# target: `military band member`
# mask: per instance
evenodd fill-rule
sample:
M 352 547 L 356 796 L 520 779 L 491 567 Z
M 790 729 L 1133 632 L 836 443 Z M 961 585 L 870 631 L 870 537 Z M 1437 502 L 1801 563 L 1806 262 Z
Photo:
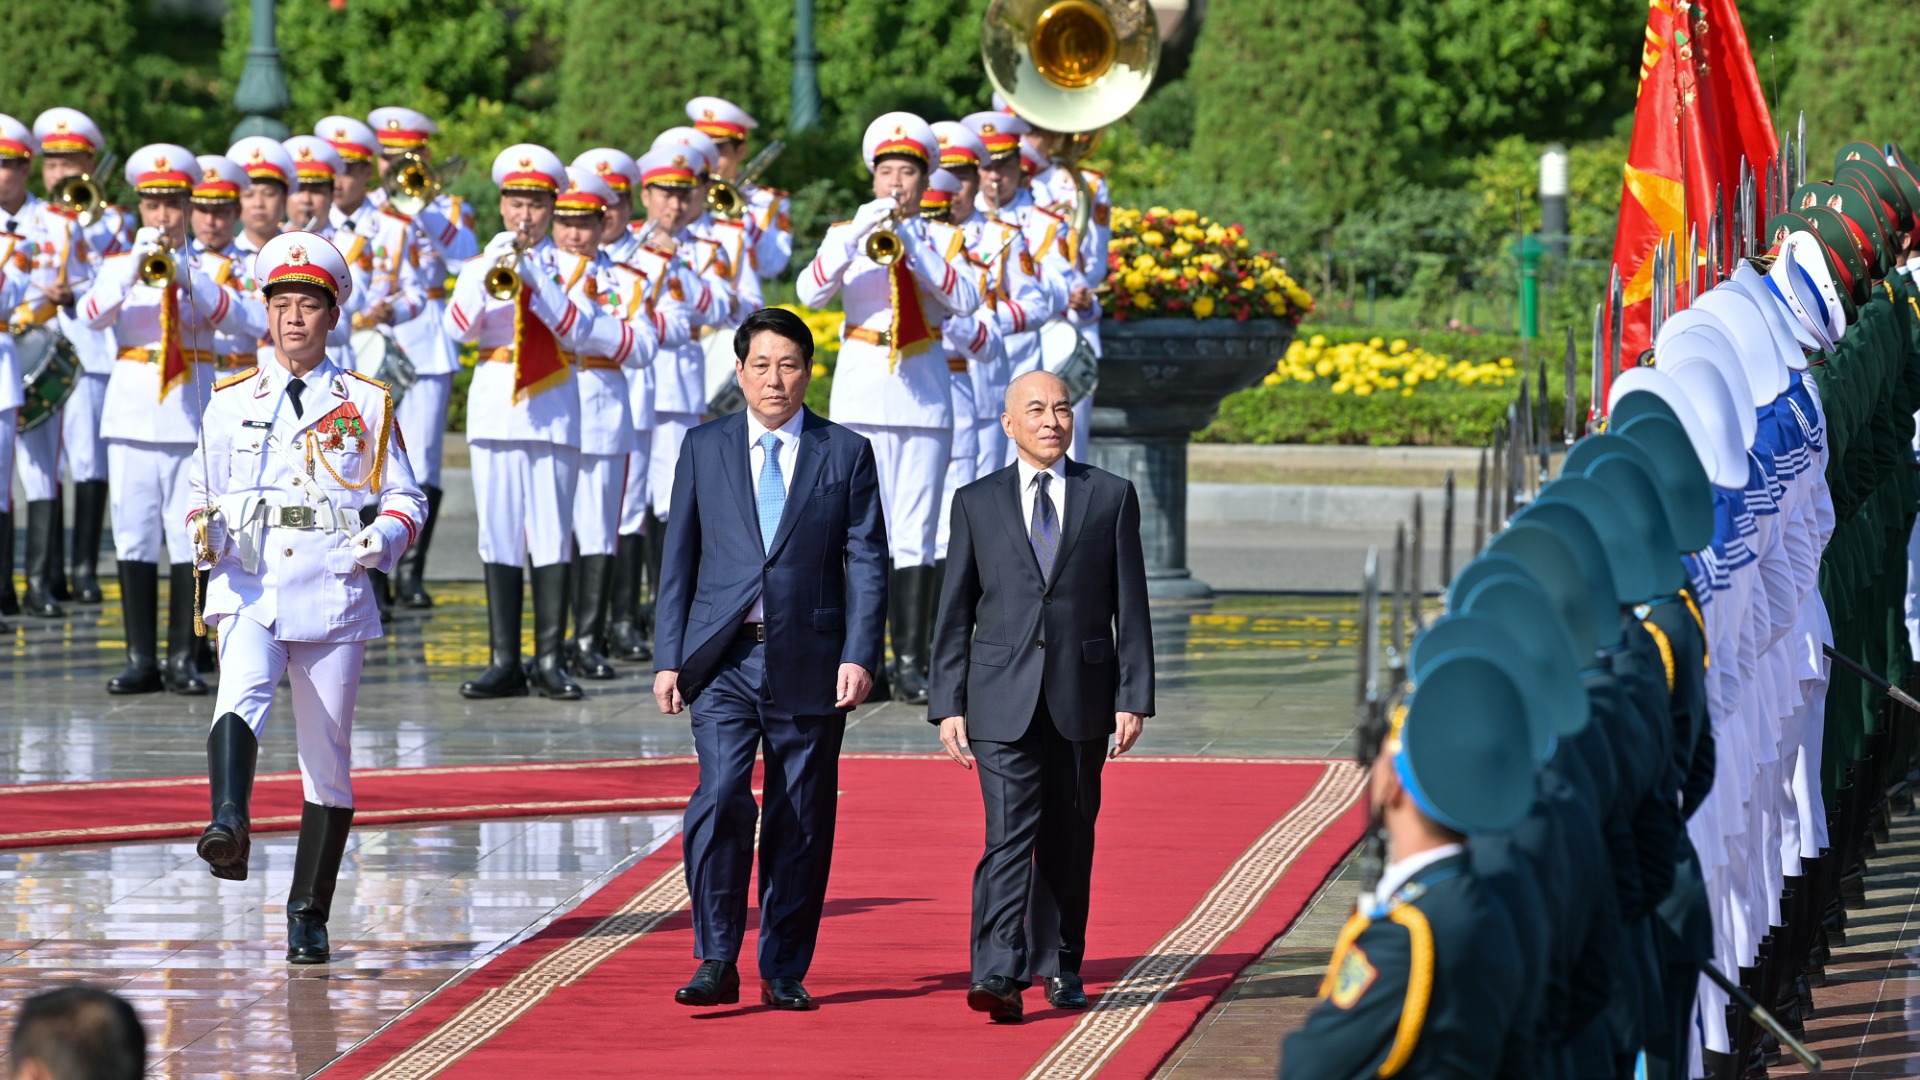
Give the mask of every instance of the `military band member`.
M 787 193 L 755 182 L 740 184 L 740 172 L 749 157 L 747 141 L 748 133 L 758 127 L 757 120 L 733 103 L 717 97 L 699 96 L 688 102 L 686 112 L 694 127 L 714 140 L 720 154 L 714 172 L 719 178 L 733 184 L 748 201 L 750 222 L 757 231 L 753 266 L 762 281 L 778 278 L 790 263 L 793 243 L 790 219 L 790 201 Z
M 283 146 L 295 164 L 295 184 L 288 197 L 288 230 L 313 232 L 335 244 L 347 262 L 355 287 L 339 298 L 344 312 L 350 317 L 334 326 L 328 341 L 334 359 L 343 366 L 351 367 L 350 344 L 354 318 L 359 316 L 372 298 L 372 255 L 363 237 L 335 228 L 330 217 L 337 178 L 345 169 L 344 161 L 328 141 L 317 136 L 299 135 L 284 141 Z M 270 359 L 271 344 L 260 349 L 260 360 Z
M 939 154 L 937 138 L 924 119 L 898 111 L 875 119 L 863 137 L 863 160 L 872 173 L 873 201 L 861 207 L 853 220 L 832 226 L 797 283 L 801 303 L 822 308 L 838 294 L 847 316 L 830 408 L 837 421 L 866 437 L 873 444 L 892 557 L 893 579 L 889 585 L 890 626 L 895 656 L 892 686 L 897 699 L 926 701 L 926 658 L 919 630 L 930 618 L 940 492 L 949 459 L 953 419 L 952 389 L 939 329 L 946 317 L 971 315 L 982 303 L 978 275 L 966 259 L 964 237 L 956 228 L 919 220 L 919 203 Z M 865 254 L 869 239 L 888 232 L 898 244 L 898 258 L 883 265 Z
M 216 334 L 258 339 L 265 329 L 264 309 L 238 287 L 229 259 L 211 252 L 194 253 L 188 242 L 189 193 L 203 175 L 194 156 L 180 146 L 157 143 L 131 154 L 125 168 L 127 184 L 138 194 L 142 225 L 128 254 L 108 258 L 78 308 L 90 328 L 113 330 L 120 347 L 104 405 L 114 544 L 118 558 L 128 657 L 126 668 L 108 683 L 109 693 L 207 693 L 196 666 L 193 627 L 194 555 L 187 538 L 188 479 L 195 466 L 202 414 L 213 384 Z M 157 662 L 158 566 L 163 540 L 171 563 L 167 669 L 164 678 Z
M 1111 208 L 1104 176 L 1091 170 L 1079 169 L 1093 195 L 1085 245 L 1074 227 L 1076 193 L 1070 168 L 1056 157 L 1066 136 L 1040 128 L 1033 128 L 1022 141 L 1022 163 L 1035 203 L 1067 222 L 1063 235 L 1068 259 L 1078 275 L 1063 318 L 1080 332 L 1097 356 L 1100 348 L 1099 325 L 1103 314 L 1094 291 L 1106 277 Z M 1088 394 L 1075 406 L 1076 422 L 1073 455 L 1085 460 L 1092 429 L 1093 395 Z
M 12 477 L 14 461 L 14 442 L 19 408 L 24 403 L 22 377 L 16 343 L 6 323 L 0 321 L 0 527 L 11 538 Z M 25 299 L 29 281 L 27 271 L 23 267 L 27 257 L 18 250 L 24 239 L 12 233 L 0 233 L 0 311 L 11 312 Z M 23 179 L 27 168 L 27 144 L 17 137 L 25 128 L 11 118 L 0 116 L 0 189 L 4 189 L 9 173 L 19 173 Z M 6 577 L 6 592 L 12 592 L 10 548 L 10 543 L 4 549 L 9 558 L 0 568 L 0 576 Z M 9 630 L 4 621 L 0 621 L 0 634 Z M 9 131 L 8 120 L 16 130 Z
M 425 500 L 412 477 L 386 385 L 337 366 L 327 355 L 328 325 L 344 318 L 339 301 L 353 285 L 348 265 L 333 244 L 316 234 L 291 232 L 269 241 L 253 262 L 252 274 L 262 285 L 274 347 L 273 359 L 219 382 L 205 411 L 206 464 L 192 473 L 194 519 L 201 536 L 198 562 L 212 572 L 205 602 L 205 621 L 218 629 L 222 675 L 207 743 L 213 817 L 196 846 L 216 878 L 245 881 L 249 872 L 251 795 L 259 741 L 284 674 L 291 685 L 304 802 L 287 908 L 289 962 L 321 964 L 331 959 L 327 924 L 354 809 L 350 770 L 351 737 L 365 643 L 383 633 L 366 577 L 373 570 L 389 570 L 424 522 Z M 370 502 L 381 512 L 363 528 L 356 509 Z
M 47 268 L 55 258 L 56 248 L 42 256 L 38 240 L 44 204 L 27 189 L 36 139 L 23 123 L 10 116 L 0 115 L 0 232 L 5 233 L 14 270 L 31 275 L 27 289 L 5 308 L 9 325 L 53 322 L 58 310 L 36 282 L 52 282 L 58 276 Z M 11 571 L 14 564 L 14 517 L 11 496 L 12 477 L 16 471 L 37 478 L 28 488 L 29 506 L 44 499 L 51 510 L 57 489 L 47 453 L 36 459 L 27 447 L 16 442 L 14 427 L 8 426 L 5 445 L 8 498 L 0 503 L 0 614 L 17 615 L 23 611 Z M 60 610 L 52 595 L 45 568 L 52 550 L 29 512 L 28 547 L 40 557 L 28 559 L 27 612 L 47 616 Z M 83 283 L 87 275 L 84 262 L 69 248 L 61 259 L 61 270 L 68 268 L 70 259 Z M 0 389 L 0 394 L 18 394 L 23 390 L 16 358 L 8 389 Z M 7 335 L 10 350 L 13 336 Z
M 696 215 L 687 227 L 693 235 L 718 245 L 725 254 L 725 273 L 733 292 L 734 304 L 727 321 L 719 330 L 735 327 L 749 314 L 764 306 L 759 274 L 754 265 L 754 251 L 757 245 L 757 229 L 750 217 L 728 218 L 717 216 L 708 209 L 708 200 L 721 153 L 715 141 L 694 127 L 670 128 L 654 139 L 653 149 L 679 146 L 691 149 L 690 160 L 697 156 L 700 165 L 695 193 Z
M 552 232 L 560 267 L 572 297 L 597 309 L 592 338 L 577 353 L 575 382 L 580 399 L 581 435 L 578 484 L 572 521 L 575 550 L 573 569 L 575 634 L 566 645 L 567 668 L 578 677 L 600 680 L 616 677 L 606 653 L 605 637 L 626 468 L 635 445 L 626 370 L 650 366 L 660 338 L 660 326 L 644 311 L 645 276 L 616 267 L 601 249 L 605 213 L 615 192 L 592 168 L 568 168 L 568 186 L 556 199 Z
M 235 239 L 236 245 L 248 255 L 249 262 L 273 238 L 279 235 L 286 217 L 289 191 L 296 172 L 293 161 L 279 141 L 263 136 L 246 136 L 230 147 L 225 156 L 240 165 L 248 176 L 250 183 L 240 196 L 240 231 Z
M 561 651 L 566 628 L 567 580 L 581 440 L 580 400 L 568 355 L 589 346 L 596 322 L 596 307 L 569 292 L 572 269 L 584 273 L 585 260 L 562 254 L 547 236 L 557 196 L 567 184 L 565 165 L 548 148 L 518 143 L 499 153 L 491 169 L 505 229 L 463 266 L 446 313 L 446 330 L 456 341 L 478 345 L 479 357 L 469 392 L 467 418 L 490 625 L 491 663 L 481 675 L 460 688 L 469 699 L 527 695 L 530 681 L 521 664 L 522 567 L 531 556 L 536 648 L 532 686 L 545 697 L 578 700 L 582 690 L 566 673 Z
M 254 254 L 243 250 L 236 242 L 240 217 L 240 201 L 252 183 L 240 165 L 221 155 L 199 155 L 196 160 L 202 174 L 192 189 L 190 201 L 190 224 L 194 254 L 209 253 L 225 260 L 231 270 L 231 282 L 243 293 L 257 300 L 261 298 L 250 272 Z M 230 371 L 256 366 L 258 340 L 216 331 L 213 347 L 218 368 Z
M 425 290 L 425 306 L 419 317 L 395 325 L 393 336 L 414 367 L 415 380 L 397 408 L 403 429 L 413 433 L 407 452 L 432 510 L 424 531 L 399 564 L 394 577 L 395 601 L 408 608 L 430 608 L 433 600 L 424 587 L 424 569 L 442 497 L 442 458 L 453 379 L 460 367 L 457 346 L 444 329 L 447 281 L 478 249 L 472 206 L 459 197 L 441 192 L 413 216 L 419 277 Z M 439 132 L 436 124 L 422 113 L 401 106 L 376 109 L 367 117 L 382 150 L 377 166 L 383 179 L 405 155 L 414 154 L 430 166 L 434 160 L 429 138 Z M 385 188 L 375 188 L 368 197 L 375 206 L 389 210 Z

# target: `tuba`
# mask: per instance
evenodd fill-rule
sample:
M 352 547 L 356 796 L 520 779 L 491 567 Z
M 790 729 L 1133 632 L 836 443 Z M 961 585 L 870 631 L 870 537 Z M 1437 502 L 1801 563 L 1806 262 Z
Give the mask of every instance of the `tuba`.
M 986 12 L 981 51 L 989 79 L 1015 112 L 1036 127 L 1067 135 L 1055 161 L 1067 168 L 1077 190 L 1071 220 L 1083 247 L 1091 224 L 1092 194 L 1076 164 L 1098 141 L 1099 130 L 1128 114 L 1149 90 L 1161 55 L 1156 15 L 1147 0 L 994 0 Z
M 785 145 L 782 140 L 773 140 L 747 164 L 732 183 L 716 178 L 712 180 L 706 199 L 707 208 L 716 216 L 728 219 L 737 219 L 746 212 L 747 202 L 743 189 L 756 181 L 759 176 L 783 152 Z

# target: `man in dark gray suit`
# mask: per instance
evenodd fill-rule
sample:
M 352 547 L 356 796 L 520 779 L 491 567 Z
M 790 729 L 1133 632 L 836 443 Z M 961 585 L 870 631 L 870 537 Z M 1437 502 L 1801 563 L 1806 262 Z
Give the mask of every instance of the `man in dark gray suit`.
M 1022 991 L 1040 977 L 1054 1007 L 1076 1009 L 1088 1004 L 1078 969 L 1085 953 L 1095 829 L 1104 759 L 1130 749 L 1154 708 L 1153 656 L 1137 494 L 1127 479 L 1065 458 L 1074 420 L 1065 384 L 1047 372 L 1033 372 L 1016 379 L 1007 392 L 1001 424 L 1018 448 L 1017 462 L 959 490 L 953 501 L 947 574 L 934 636 L 929 714 L 950 757 L 967 768 L 978 762 L 986 816 L 986 848 L 974 875 L 971 1007 L 1004 1024 L 1023 1019 Z

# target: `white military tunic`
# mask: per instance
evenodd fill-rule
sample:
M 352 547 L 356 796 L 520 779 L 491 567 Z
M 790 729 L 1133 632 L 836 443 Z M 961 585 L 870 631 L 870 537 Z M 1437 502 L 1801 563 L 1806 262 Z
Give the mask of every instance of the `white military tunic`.
M 4 324 L 0 324 L 0 513 L 11 512 L 12 479 L 17 411 L 23 403 L 22 371 L 16 342 Z M 0 311 L 12 311 L 23 301 L 28 289 L 28 274 L 20 264 L 24 257 L 15 258 L 21 238 L 0 232 Z M 10 574 L 11 567 L 3 569 Z
M 444 438 L 453 380 L 460 366 L 457 344 L 444 327 L 448 279 L 478 252 L 471 207 L 458 197 L 441 194 L 411 219 L 418 276 L 426 296 L 420 312 L 414 319 L 394 324 L 394 338 L 414 367 L 416 378 L 396 409 L 405 430 L 412 432 L 407 451 L 417 478 L 424 486 L 440 488 Z M 383 188 L 369 192 L 368 204 L 393 215 Z
M 691 341 L 668 354 L 660 354 L 653 369 L 653 442 L 649 466 L 648 495 L 656 517 L 664 523 L 671 514 L 670 496 L 681 443 L 687 431 L 702 422 L 707 406 L 704 352 L 697 333 Z M 735 277 L 724 247 L 698 234 L 690 227 L 673 235 L 677 248 L 673 259 L 691 272 L 677 272 L 668 285 L 679 280 L 683 296 L 689 301 L 695 329 L 733 327 L 746 316 L 735 288 Z M 637 263 L 654 275 L 648 259 L 658 260 L 657 254 L 643 250 Z
M 1000 423 L 1005 394 L 1013 376 L 1013 364 L 1007 343 L 1017 338 L 1036 351 L 1038 346 L 1036 330 L 1055 309 L 1055 299 L 1019 227 L 994 220 L 977 211 L 960 224 L 970 255 L 988 269 L 988 306 L 1000 341 L 990 357 L 970 359 L 975 413 L 973 418 L 977 476 L 983 476 L 1005 465 L 1010 443 Z M 942 530 L 947 526 L 943 512 Z
M 99 441 L 99 413 L 104 401 L 106 380 L 114 362 L 113 333 L 87 327 L 74 307 L 58 308 L 46 298 L 43 288 L 56 284 L 71 285 L 76 298 L 87 290 L 103 256 L 119 251 L 119 238 L 113 230 L 122 219 L 117 209 L 104 214 L 92 227 L 83 229 L 75 219 L 59 212 L 30 193 L 17 214 L 0 213 L 0 227 L 24 238 L 14 251 L 30 274 L 28 293 L 8 308 L 14 321 L 46 325 L 69 341 L 82 368 L 71 396 L 57 418 L 19 437 L 16 446 L 19 477 L 28 502 L 47 501 L 57 497 L 63 445 L 76 481 L 105 479 L 106 463 Z M 96 243 L 106 245 L 104 252 L 95 248 Z
M 616 281 L 631 281 L 631 290 L 620 292 L 611 307 L 628 310 L 625 319 L 639 316 L 634 303 L 651 313 L 659 335 L 656 356 L 673 364 L 695 341 L 693 334 L 716 303 L 711 286 L 700 278 L 680 258 L 670 259 L 641 246 L 639 234 L 630 230 L 601 250 L 625 274 L 616 276 Z M 618 530 L 621 535 L 641 534 L 650 503 L 652 456 L 655 428 L 655 364 L 639 368 L 629 366 L 623 369 L 634 432 L 634 449 L 628 458 Z
M 631 413 L 627 372 L 650 367 L 661 339 L 664 320 L 645 310 L 645 277 L 631 268 L 616 266 L 600 251 L 588 260 L 562 252 L 559 257 L 562 269 L 575 280 L 569 293 L 599 310 L 591 337 L 578 353 L 575 382 L 580 397 L 581 419 L 580 477 L 574 504 L 573 527 L 579 555 L 610 555 L 616 547 L 628 463 L 637 446 Z M 584 271 L 574 277 L 573 266 L 585 261 Z M 684 320 L 677 335 L 686 339 Z

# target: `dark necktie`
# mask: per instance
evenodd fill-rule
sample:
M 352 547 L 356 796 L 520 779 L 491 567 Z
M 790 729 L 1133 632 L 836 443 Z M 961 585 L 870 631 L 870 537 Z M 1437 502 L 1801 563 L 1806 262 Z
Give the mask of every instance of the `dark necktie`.
M 303 408 L 300 397 L 307 386 L 301 378 L 295 377 L 289 380 L 287 387 L 287 393 L 292 405 L 296 418 L 303 418 Z
M 1049 579 L 1057 553 L 1058 539 L 1058 521 L 1054 506 L 1048 494 L 1052 473 L 1044 471 L 1036 474 L 1033 483 L 1036 488 L 1030 529 L 1030 539 L 1044 580 Z

